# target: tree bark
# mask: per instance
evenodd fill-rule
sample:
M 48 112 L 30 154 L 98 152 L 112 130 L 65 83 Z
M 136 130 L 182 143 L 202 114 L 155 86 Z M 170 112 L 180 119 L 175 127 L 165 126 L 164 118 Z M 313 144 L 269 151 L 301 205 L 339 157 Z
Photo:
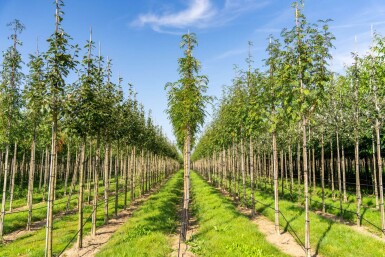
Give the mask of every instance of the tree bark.
M 86 138 L 84 135 L 82 138 L 81 148 L 80 159 L 79 181 L 79 188 L 78 209 L 78 229 L 77 244 L 77 248 L 80 249 L 82 248 L 83 238 L 83 221 L 84 195 L 84 183 L 85 163 L 85 154 L 86 142 Z

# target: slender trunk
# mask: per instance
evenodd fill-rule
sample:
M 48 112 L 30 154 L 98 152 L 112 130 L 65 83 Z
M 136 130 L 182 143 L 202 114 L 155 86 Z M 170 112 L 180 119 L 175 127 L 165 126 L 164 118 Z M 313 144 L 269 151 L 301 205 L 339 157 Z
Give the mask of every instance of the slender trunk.
M 330 142 L 331 155 L 330 164 L 330 171 L 331 183 L 332 197 L 333 201 L 335 199 L 334 182 L 334 161 L 333 148 L 332 139 Z
M 302 123 L 303 131 L 303 160 L 304 180 L 304 187 L 305 207 L 305 245 L 306 255 L 309 256 L 311 255 L 310 236 L 310 227 L 309 210 L 309 206 L 308 185 L 308 178 L 307 151 L 306 127 L 306 125 L 307 121 L 304 115 L 303 118 L 303 125 Z
M 48 180 L 50 164 L 50 156 L 47 145 L 46 148 L 46 152 L 45 150 L 46 155 L 45 157 L 45 161 L 44 170 L 45 168 L 44 175 L 43 192 L 43 202 L 45 201 L 46 193 L 46 187 Z
M 3 190 L 2 199 L 1 214 L 0 219 L 0 237 L 1 241 L 3 241 L 4 227 L 5 212 L 6 196 L 6 189 L 9 166 L 8 164 L 9 158 L 9 145 L 7 142 L 6 147 L 5 157 L 4 174 Z
M 43 148 L 43 151 L 41 157 L 40 169 L 38 170 L 40 170 L 39 173 L 40 171 L 39 176 L 39 189 L 38 187 L 39 192 L 41 192 L 43 177 L 44 160 L 45 153 Z
M 357 218 L 357 225 L 360 226 L 361 224 L 361 215 L 360 211 L 361 207 L 361 194 L 360 185 L 359 166 L 359 142 L 358 137 L 356 137 L 355 144 L 355 165 L 356 183 L 356 191 L 357 209 L 357 214 L 356 212 Z
M 117 154 L 116 156 L 117 168 L 115 168 L 115 200 L 114 213 L 115 217 L 117 217 L 118 209 L 118 202 L 119 198 L 118 197 L 119 183 L 119 179 L 120 165 L 119 156 L 120 158 L 120 143 L 118 139 L 118 145 Z
M 381 150 L 380 131 L 380 127 L 378 119 L 376 119 L 375 129 L 376 131 L 377 152 L 378 172 L 379 193 L 380 195 L 380 204 L 381 220 L 383 236 L 385 236 L 385 220 L 384 205 L 384 201 L 383 182 L 383 176 L 382 165 Z
M 373 190 L 375 195 L 376 209 L 379 209 L 379 200 L 378 191 L 377 174 L 377 166 L 376 155 L 376 151 L 374 139 L 373 134 L 372 137 L 372 149 L 373 153 L 372 155 L 373 173 L 372 171 L 373 177 L 373 182 L 374 190 Z
M 105 149 L 104 168 L 104 187 L 105 185 L 104 192 L 104 224 L 108 224 L 108 204 L 109 186 L 109 146 L 108 139 L 105 145 Z
M 276 135 L 276 131 L 273 131 L 272 136 L 273 156 L 273 166 L 274 186 L 274 200 L 275 206 L 274 204 L 275 214 L 275 233 L 279 235 L 280 234 L 279 223 L 279 207 L 278 188 L 278 157 L 277 150 Z
M 99 132 L 97 136 L 96 151 L 95 163 L 94 176 L 94 187 L 93 206 L 92 221 L 91 234 L 94 238 L 96 235 L 96 224 L 97 220 L 98 194 L 99 178 L 100 156 L 100 135 Z
M 12 212 L 12 207 L 14 194 L 15 176 L 17 172 L 17 142 L 15 142 L 14 149 L 14 154 L 12 164 L 12 171 L 10 196 L 9 211 Z
M 343 202 L 342 193 L 341 175 L 341 162 L 340 157 L 339 140 L 339 133 L 337 128 L 336 135 L 337 153 L 337 166 L 338 184 L 339 195 L 340 209 L 340 217 L 341 221 L 343 217 L 343 213 L 342 202 Z
M 324 151 L 324 135 L 322 131 L 321 140 L 321 178 L 322 196 L 322 212 L 325 213 L 325 175 L 324 177 L 325 172 L 324 167 L 325 169 Z
M 33 185 L 35 169 L 35 162 L 36 142 L 36 131 L 34 128 L 34 134 L 32 143 L 31 148 L 31 154 L 30 167 L 28 185 L 28 195 L 27 200 L 28 210 L 27 229 L 29 232 L 31 228 L 32 216 L 33 195 Z
M 347 198 L 346 185 L 346 180 L 345 159 L 344 148 L 343 143 L 341 147 L 342 159 L 341 158 L 342 166 L 342 171 L 343 187 L 343 198 L 345 203 L 347 202 Z
M 254 186 L 254 150 L 252 138 L 250 137 L 249 145 L 250 157 L 250 178 L 251 196 L 251 215 L 254 216 L 255 214 L 255 205 Z
M 301 150 L 300 145 L 300 144 L 298 141 L 297 150 L 297 164 L 298 186 L 298 200 L 300 203 L 301 199 L 300 197 L 301 193 L 301 160 L 300 162 L 301 157 L 300 148 Z
M 294 182 L 293 167 L 293 159 L 291 146 L 290 142 L 288 147 L 289 161 L 289 165 L 290 181 L 290 195 L 292 199 L 293 190 L 294 186 Z
M 52 243 L 53 221 L 53 213 L 55 193 L 55 186 L 56 170 L 57 146 L 57 115 L 56 109 L 53 113 L 52 133 L 51 150 L 51 156 L 49 172 L 48 200 L 47 209 L 47 217 L 46 232 L 45 255 L 47 257 L 52 257 Z M 53 103 L 54 102 L 53 106 L 56 106 L 56 100 L 54 97 Z
M 186 240 L 186 234 L 188 227 L 188 218 L 189 198 L 189 194 L 190 180 L 189 182 L 190 174 L 190 130 L 188 127 L 187 131 L 187 135 L 185 139 L 185 147 L 184 152 L 185 150 L 184 157 L 185 157 L 184 164 L 184 169 L 185 167 L 184 174 L 184 195 L 183 214 L 182 237 L 183 240 Z
M 242 137 L 241 140 L 241 165 L 242 181 L 243 197 L 243 203 L 245 207 L 247 202 L 246 197 L 246 182 L 245 165 L 245 159 L 244 142 Z
M 80 157 L 80 161 L 79 182 L 79 188 L 78 209 L 78 229 L 77 244 L 77 248 L 80 249 L 82 248 L 83 238 L 83 213 L 84 203 L 83 199 L 84 195 L 84 183 L 85 163 L 85 156 L 86 138 L 87 137 L 83 136 L 81 146 Z
M 67 155 L 66 172 L 65 176 L 64 191 L 64 196 L 66 196 L 67 190 L 67 186 L 70 170 L 70 163 L 71 165 L 70 159 L 71 155 L 70 154 L 70 144 L 68 144 L 67 147 Z
M 124 163 L 124 209 L 128 208 L 127 207 L 127 201 L 128 183 L 128 178 L 129 174 L 128 174 L 130 158 L 129 157 L 129 151 L 126 145 L 126 157 Z

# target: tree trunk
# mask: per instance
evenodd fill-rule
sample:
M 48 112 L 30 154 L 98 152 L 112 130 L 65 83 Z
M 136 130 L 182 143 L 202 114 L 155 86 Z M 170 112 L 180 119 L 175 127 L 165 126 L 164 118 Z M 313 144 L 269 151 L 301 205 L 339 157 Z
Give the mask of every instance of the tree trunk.
M 84 195 L 84 183 L 85 163 L 85 156 L 86 138 L 87 137 L 83 136 L 81 146 L 80 160 L 79 181 L 79 189 L 78 210 L 78 229 L 77 244 L 77 248 L 80 249 L 82 248 L 83 238 L 83 213 L 84 203 L 83 199 Z
M 12 174 L 11 181 L 10 196 L 9 211 L 12 212 L 12 206 L 14 194 L 15 176 L 17 172 L 17 142 L 15 142 L 14 150 L 14 154 L 12 164 Z
M 338 184 L 339 195 L 340 209 L 340 217 L 341 221 L 343 217 L 343 212 L 342 203 L 343 199 L 342 196 L 342 192 L 341 175 L 341 161 L 340 157 L 339 140 L 339 133 L 337 128 L 336 135 L 337 153 L 337 166 Z
M 322 213 L 325 213 L 325 167 L 324 150 L 324 135 L 322 131 L 321 140 L 321 178 L 322 196 Z
M 184 157 L 185 157 L 184 164 L 184 194 L 183 215 L 182 234 L 182 238 L 184 242 L 186 239 L 186 235 L 188 227 L 188 223 L 189 217 L 188 219 L 189 198 L 189 194 L 190 180 L 189 182 L 190 174 L 190 130 L 188 127 L 187 131 L 187 135 L 185 139 L 185 143 L 184 152 L 185 150 Z
M 6 189 L 9 166 L 8 164 L 9 158 L 9 143 L 7 143 L 6 146 L 4 172 L 3 192 L 2 199 L 1 213 L 0 220 L 0 237 L 1 241 L 3 241 L 4 227 L 5 212 L 6 196 Z
M 51 156 L 49 172 L 48 200 L 47 209 L 47 217 L 46 232 L 45 255 L 47 257 L 52 257 L 52 243 L 53 221 L 53 213 L 55 193 L 55 187 L 56 169 L 57 161 L 56 163 L 57 153 L 57 114 L 54 110 L 53 117 L 52 129 L 51 152 Z M 52 105 L 56 106 L 56 99 L 54 99 L 54 104 Z
M 380 131 L 380 127 L 378 119 L 376 117 L 376 121 L 375 128 L 376 132 L 377 150 L 378 173 L 379 174 L 378 179 L 379 186 L 380 202 L 381 221 L 383 234 L 385 237 L 385 220 L 384 205 L 384 201 L 383 182 L 382 160 L 381 155 L 381 148 Z
M 120 155 L 120 143 L 118 139 L 117 148 L 118 146 L 116 158 L 117 168 L 115 168 L 115 200 L 114 213 L 115 217 L 117 217 L 118 209 L 118 199 L 119 181 L 120 163 L 119 159 Z
M 293 165 L 293 159 L 291 146 L 290 142 L 288 147 L 289 161 L 289 165 L 290 181 L 290 195 L 292 199 L 293 195 L 292 197 L 293 192 L 294 184 Z
M 28 185 L 28 195 L 27 199 L 28 211 L 27 229 L 29 232 L 31 228 L 32 216 L 33 195 L 33 190 L 35 167 L 35 162 L 36 142 L 36 133 L 34 128 L 34 135 L 31 147 L 31 154 L 30 167 Z
M 360 226 L 361 224 L 361 215 L 360 211 L 361 205 L 361 194 L 360 185 L 359 166 L 359 142 L 358 137 L 356 137 L 355 142 L 355 165 L 356 183 L 356 192 L 357 210 L 357 214 L 356 212 L 357 218 L 357 225 Z
M 276 131 L 273 131 L 272 134 L 273 157 L 273 166 L 274 186 L 274 200 L 275 206 L 274 204 L 275 214 L 275 232 L 278 236 L 280 234 L 279 223 L 279 208 L 278 189 L 278 157 L 277 150 L 276 135 Z
M 246 206 L 246 201 L 247 203 L 246 196 L 246 183 L 245 166 L 245 159 L 244 142 L 242 137 L 241 139 L 241 165 L 242 181 L 243 197 L 243 202 L 242 200 L 244 206 Z
M 104 187 L 105 185 L 104 192 L 104 224 L 108 224 L 108 204 L 109 186 L 109 145 L 108 140 L 105 145 L 105 149 L 104 168 Z
M 330 171 L 331 183 L 332 197 L 333 201 L 335 199 L 334 182 L 334 161 L 333 146 L 332 139 L 330 142 L 331 155 L 330 164 Z
M 94 187 L 93 206 L 92 221 L 91 234 L 94 238 L 96 235 L 96 225 L 97 219 L 98 195 L 99 177 L 100 157 L 100 135 L 99 132 L 97 136 L 96 151 L 94 175 Z
M 70 152 L 70 144 L 68 144 L 67 147 L 67 155 L 66 172 L 65 176 L 64 191 L 64 196 L 66 196 L 67 190 L 67 186 L 70 170 L 70 166 L 71 162 L 70 161 L 71 157 Z
M 304 187 L 305 207 L 305 247 L 306 257 L 310 257 L 311 253 L 310 238 L 310 227 L 309 210 L 309 206 L 308 185 L 308 178 L 307 151 L 306 127 L 306 125 L 307 121 L 304 115 L 303 118 L 303 125 L 302 123 L 303 131 L 303 160 L 304 180 Z
M 301 163 L 300 159 L 301 157 L 300 148 L 300 144 L 298 141 L 297 150 L 297 164 L 298 186 L 298 202 L 302 201 L 301 200 L 300 195 L 301 197 Z
M 254 185 L 254 150 L 252 138 L 250 137 L 249 141 L 250 161 L 250 178 L 251 196 L 251 215 L 254 216 L 255 214 L 255 204 Z

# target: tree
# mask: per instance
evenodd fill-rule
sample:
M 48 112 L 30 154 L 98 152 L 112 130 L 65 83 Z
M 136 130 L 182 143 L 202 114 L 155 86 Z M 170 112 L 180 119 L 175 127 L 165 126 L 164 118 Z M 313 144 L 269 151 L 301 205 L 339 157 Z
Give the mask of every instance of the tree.
M 47 217 L 46 236 L 45 257 L 52 257 L 52 241 L 53 219 L 53 212 L 55 193 L 55 185 L 57 166 L 58 131 L 58 119 L 61 113 L 62 105 L 62 98 L 65 86 L 64 78 L 69 74 L 70 70 L 74 69 L 77 63 L 73 57 L 77 56 L 70 53 L 73 48 L 69 43 L 70 37 L 63 29 L 61 26 L 64 14 L 62 10 L 64 4 L 63 0 L 56 0 L 55 5 L 56 9 L 55 20 L 55 31 L 48 40 L 49 47 L 44 56 L 47 64 L 46 81 L 49 88 L 48 95 L 50 103 L 49 107 L 51 116 L 52 127 L 51 144 L 51 155 L 49 171 L 49 185 L 48 194 Z
M 185 48 L 184 57 L 178 59 L 180 79 L 176 82 L 172 83 L 167 83 L 165 87 L 168 97 L 168 108 L 167 112 L 171 121 L 178 144 L 183 150 L 184 168 L 184 187 L 183 221 L 181 232 L 182 237 L 185 240 L 188 223 L 189 191 L 190 181 L 189 183 L 190 165 L 190 150 L 201 125 L 203 124 L 205 116 L 205 105 L 210 101 L 210 97 L 203 94 L 207 91 L 208 78 L 205 76 L 198 75 L 200 68 L 200 64 L 198 60 L 192 56 L 192 52 L 197 44 L 196 35 L 193 33 L 189 33 L 182 36 L 182 40 L 180 44 L 180 48 Z
M 46 90 L 44 78 L 44 61 L 37 47 L 36 51 L 36 55 L 30 55 L 30 61 L 28 65 L 30 69 L 28 80 L 29 79 L 24 91 L 24 98 L 26 98 L 26 108 L 28 115 L 30 123 L 32 123 L 32 129 L 33 133 L 31 147 L 31 155 L 29 176 L 28 191 L 28 195 L 27 202 L 29 213 L 28 215 L 27 230 L 31 230 L 30 229 L 32 218 L 33 187 L 34 176 L 36 164 L 36 151 L 37 131 L 44 116 L 45 108 L 44 99 L 46 96 Z
M 25 28 L 23 24 L 17 19 L 6 25 L 13 31 L 10 38 L 14 44 L 6 50 L 3 55 L 3 61 L 1 74 L 2 76 L 2 81 L 0 85 L 1 98 L 2 112 L 3 112 L 1 116 L 4 120 L 2 120 L 5 146 L 6 150 L 5 155 L 5 164 L 4 177 L 2 201 L 0 221 L 0 238 L 2 242 L 4 230 L 3 232 L 5 214 L 6 192 L 7 179 L 8 175 L 9 148 L 12 138 L 12 133 L 15 129 L 15 125 L 18 118 L 21 105 L 21 99 L 19 89 L 23 75 L 21 71 L 21 62 L 22 64 L 21 56 L 17 49 L 17 46 L 21 45 L 21 41 L 19 41 L 18 36 Z

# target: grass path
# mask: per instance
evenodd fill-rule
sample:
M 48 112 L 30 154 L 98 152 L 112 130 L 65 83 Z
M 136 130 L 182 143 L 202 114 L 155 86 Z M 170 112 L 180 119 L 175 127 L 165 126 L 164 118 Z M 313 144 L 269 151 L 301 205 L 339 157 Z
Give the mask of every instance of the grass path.
M 267 242 L 263 234 L 258 231 L 257 226 L 253 225 L 248 218 L 237 211 L 231 201 L 222 196 L 220 192 L 211 186 L 195 173 L 191 172 L 192 208 L 193 214 L 196 216 L 199 227 L 198 233 L 193 236 L 189 243 L 193 252 L 200 256 L 253 257 L 269 257 L 288 256 Z
M 110 239 L 108 243 L 102 247 L 100 251 L 96 256 L 102 256 L 153 257 L 160 257 L 169 256 L 172 251 L 172 245 L 170 241 L 170 235 L 175 233 L 179 224 L 178 207 L 181 202 L 183 191 L 183 171 L 180 171 L 171 178 L 159 192 L 149 197 L 147 201 L 137 210 L 134 212 L 132 217 L 123 225 L 116 232 Z

